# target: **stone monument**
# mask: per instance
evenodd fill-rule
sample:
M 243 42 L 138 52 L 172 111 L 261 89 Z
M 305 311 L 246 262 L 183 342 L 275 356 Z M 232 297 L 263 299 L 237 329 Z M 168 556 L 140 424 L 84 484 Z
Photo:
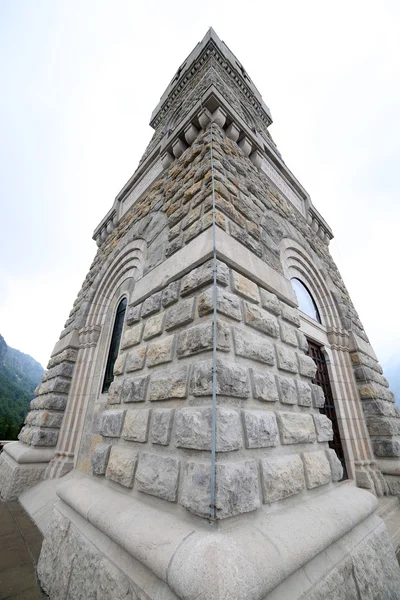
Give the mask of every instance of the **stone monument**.
M 152 115 L 154 134 L 137 169 L 93 234 L 99 248 L 58 341 L 17 443 L 7 445 L 0 459 L 0 494 L 10 500 L 43 480 L 55 480 L 58 496 L 37 567 L 39 579 L 50 599 L 177 600 L 400 599 L 400 572 L 385 524 L 376 513 L 379 498 L 400 493 L 400 418 L 391 392 L 328 248 L 333 233 L 287 166 L 269 132 L 271 114 L 241 63 L 211 29 L 179 68 Z

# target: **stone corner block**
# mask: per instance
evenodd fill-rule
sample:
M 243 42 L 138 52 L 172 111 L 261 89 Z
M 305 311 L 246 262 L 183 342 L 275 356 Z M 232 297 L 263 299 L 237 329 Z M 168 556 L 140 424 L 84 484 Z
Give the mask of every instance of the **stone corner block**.
M 263 495 L 265 503 L 271 503 L 299 493 L 305 488 L 305 481 L 303 463 L 299 455 L 293 454 L 261 459 L 260 463 L 261 467 Z
M 106 472 L 106 478 L 107 478 L 126 487 L 131 488 L 133 485 L 134 473 L 137 460 L 137 452 L 128 448 L 113 446 L 111 450 Z
M 162 456 L 158 454 L 151 454 L 144 451 L 140 456 L 135 481 L 135 486 L 139 491 L 162 498 L 171 502 L 176 502 L 179 476 L 179 459 L 167 456 Z
M 322 451 L 310 452 L 306 452 L 302 453 L 302 459 L 303 459 L 307 488 L 310 489 L 328 484 L 331 480 L 331 475 L 330 464 L 323 449 Z

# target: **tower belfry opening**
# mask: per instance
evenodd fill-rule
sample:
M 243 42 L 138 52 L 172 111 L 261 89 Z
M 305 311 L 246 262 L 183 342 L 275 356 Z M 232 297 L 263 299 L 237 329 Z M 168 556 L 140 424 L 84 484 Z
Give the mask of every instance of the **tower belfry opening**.
M 375 510 L 383 504 L 397 512 L 400 489 L 400 417 L 386 379 L 328 248 L 333 232 L 284 161 L 269 131 L 272 115 L 251 79 L 224 42 L 210 29 L 181 65 L 150 117 L 154 133 L 137 168 L 93 233 L 98 251 L 54 349 L 18 442 L 7 444 L 0 458 L 0 494 L 3 499 L 16 499 L 24 492 L 24 506 L 34 499 L 35 514 L 52 515 L 38 565 L 38 578 L 50 599 L 177 600 L 316 600 L 338 590 L 343 598 L 400 598 L 400 572 L 390 535 Z M 297 297 L 292 282 L 298 281 L 306 295 Z M 50 487 L 58 494 L 54 506 L 47 498 Z

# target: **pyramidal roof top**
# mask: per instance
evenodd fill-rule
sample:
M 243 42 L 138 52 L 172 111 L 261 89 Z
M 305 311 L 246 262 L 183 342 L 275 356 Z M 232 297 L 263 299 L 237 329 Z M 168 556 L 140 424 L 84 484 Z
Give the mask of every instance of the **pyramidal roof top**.
M 240 62 L 224 42 L 220 39 L 211 27 L 202 40 L 196 46 L 180 66 L 170 83 L 161 97 L 157 106 L 154 110 L 151 116 L 150 125 L 155 129 L 171 104 L 176 98 L 180 94 L 184 95 L 186 86 L 201 68 L 207 59 L 211 57 L 218 62 L 220 66 L 232 80 L 235 84 L 242 88 L 252 105 L 262 113 L 267 125 L 272 124 L 272 119 L 270 111 L 268 107 L 264 102 L 259 92 L 249 76 Z

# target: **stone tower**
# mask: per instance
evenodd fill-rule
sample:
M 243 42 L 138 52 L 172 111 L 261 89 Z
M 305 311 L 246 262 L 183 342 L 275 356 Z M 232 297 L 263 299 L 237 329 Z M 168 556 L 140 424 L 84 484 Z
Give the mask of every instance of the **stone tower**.
M 385 378 L 328 248 L 333 233 L 286 165 L 268 131 L 272 115 L 242 65 L 211 29 L 179 68 L 152 115 L 151 124 L 155 133 L 137 168 L 94 233 L 98 251 L 57 344 L 17 443 L 7 445 L 0 460 L 0 490 L 3 498 L 14 498 L 43 479 L 54 481 L 58 495 L 38 566 L 39 579 L 51 599 L 175 600 L 400 599 L 400 572 L 386 527 L 375 511 L 380 497 L 400 494 L 400 418 Z

